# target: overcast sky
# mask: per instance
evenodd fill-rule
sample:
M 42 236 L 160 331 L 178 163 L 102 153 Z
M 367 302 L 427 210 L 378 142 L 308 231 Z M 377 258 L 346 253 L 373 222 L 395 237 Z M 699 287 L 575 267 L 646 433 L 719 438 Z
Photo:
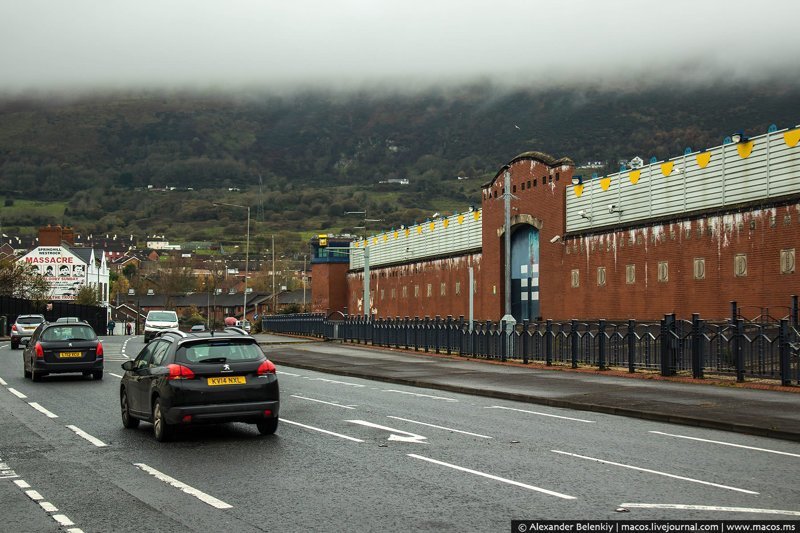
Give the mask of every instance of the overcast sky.
M 383 85 L 402 88 L 430 84 L 457 85 L 475 79 L 503 84 L 608 83 L 683 81 L 707 82 L 720 76 L 737 79 L 782 75 L 797 81 L 800 0 L 548 0 L 177 0 L 0 0 L 0 92 L 149 88 L 236 89 L 281 88 L 303 83 L 338 88 Z

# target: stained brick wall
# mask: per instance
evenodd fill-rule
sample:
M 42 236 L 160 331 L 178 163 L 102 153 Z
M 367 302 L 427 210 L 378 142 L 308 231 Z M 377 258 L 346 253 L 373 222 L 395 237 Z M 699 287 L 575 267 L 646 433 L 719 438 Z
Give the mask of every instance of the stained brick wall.
M 347 306 L 348 296 L 348 289 L 346 279 L 348 268 L 348 263 L 312 263 L 312 312 L 321 313 L 338 311 L 343 312 Z
M 565 194 L 574 170 L 570 160 L 555 160 L 543 154 L 529 153 L 515 158 L 484 186 L 482 202 L 482 252 L 371 270 L 372 313 L 380 317 L 468 315 L 467 266 L 475 266 L 475 318 L 497 320 L 503 315 L 503 171 L 510 170 L 512 185 L 512 228 L 526 223 L 539 228 L 540 256 L 539 288 L 542 318 L 558 320 L 589 318 L 655 320 L 670 312 L 684 319 L 697 312 L 705 319 L 724 319 L 730 315 L 730 301 L 736 300 L 742 315 L 752 319 L 764 313 L 776 318 L 787 315 L 792 294 L 800 294 L 800 276 L 793 264 L 800 244 L 800 202 L 797 196 L 765 206 L 740 207 L 734 212 L 708 212 L 678 219 L 576 235 L 565 235 Z M 363 314 L 362 289 L 363 272 L 347 273 L 347 310 L 352 314 Z M 336 283 L 333 271 L 326 278 L 314 272 L 315 283 Z M 702 260 L 702 276 L 695 275 L 695 263 Z M 572 287 L 573 271 L 577 277 L 577 287 Z M 455 295 L 455 283 L 460 285 L 460 294 Z M 633 270 L 631 279 L 626 276 L 629 266 Z M 605 276 L 597 278 L 602 267 Z M 557 235 L 563 240 L 550 242 Z

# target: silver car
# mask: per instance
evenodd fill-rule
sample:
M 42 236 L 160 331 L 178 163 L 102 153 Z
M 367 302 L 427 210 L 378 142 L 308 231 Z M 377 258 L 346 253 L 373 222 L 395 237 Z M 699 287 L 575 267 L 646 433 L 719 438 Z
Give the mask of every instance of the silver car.
M 27 343 L 38 326 L 46 320 L 42 314 L 31 314 L 29 315 L 19 315 L 16 320 L 11 329 L 11 349 L 17 349 L 21 343 Z

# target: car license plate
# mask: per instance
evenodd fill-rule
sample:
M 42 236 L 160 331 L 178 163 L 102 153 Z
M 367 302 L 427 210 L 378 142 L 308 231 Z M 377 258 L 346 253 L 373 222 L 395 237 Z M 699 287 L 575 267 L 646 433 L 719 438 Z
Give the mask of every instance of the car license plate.
M 227 376 L 223 377 L 211 377 L 207 378 L 208 385 L 211 386 L 225 385 L 242 384 L 246 384 L 246 378 L 243 376 Z
M 64 359 L 69 358 L 80 358 L 84 355 L 83 354 L 82 352 L 60 352 L 59 357 L 60 358 Z

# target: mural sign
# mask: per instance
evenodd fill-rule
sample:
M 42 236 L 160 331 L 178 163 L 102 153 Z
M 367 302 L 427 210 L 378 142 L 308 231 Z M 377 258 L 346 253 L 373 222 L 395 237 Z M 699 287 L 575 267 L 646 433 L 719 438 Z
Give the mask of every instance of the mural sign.
M 51 292 L 50 299 L 56 301 L 75 299 L 75 295 L 86 280 L 87 265 L 81 259 L 62 247 L 55 246 L 53 247 L 38 247 L 26 255 L 20 260 L 38 271 L 51 286 Z

